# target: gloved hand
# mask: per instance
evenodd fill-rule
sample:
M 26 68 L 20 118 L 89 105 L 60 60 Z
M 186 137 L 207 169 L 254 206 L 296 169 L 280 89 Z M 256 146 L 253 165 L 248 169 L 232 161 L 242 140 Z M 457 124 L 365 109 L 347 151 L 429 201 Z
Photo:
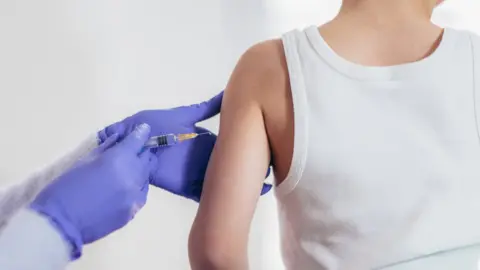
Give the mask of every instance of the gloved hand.
M 207 165 L 216 140 L 216 135 L 210 136 L 200 136 L 192 140 L 186 141 L 174 146 L 161 148 L 152 151 L 157 154 L 158 162 L 157 169 L 154 173 L 151 180 L 151 184 L 178 195 L 194 200 L 198 202 L 200 198 Z M 203 128 L 196 126 L 196 123 L 203 121 L 217 115 L 220 111 L 223 96 L 222 92 L 210 100 L 196 105 L 186 106 L 163 110 L 152 110 L 142 111 L 119 122 L 111 125 L 98 133 L 99 139 L 102 140 L 115 133 L 122 134 L 127 133 L 140 123 L 148 123 L 152 128 L 152 136 L 162 135 L 172 133 L 211 132 Z M 268 192 L 272 186 L 268 184 L 264 184 L 262 191 L 262 195 Z M 270 169 L 266 175 L 268 176 Z
M 88 244 L 102 238 L 126 225 L 146 202 L 149 184 L 149 178 L 157 163 L 156 156 L 148 151 L 139 154 L 150 134 L 150 127 L 143 123 L 121 142 L 115 145 L 118 139 L 118 135 L 113 135 L 109 138 L 85 160 L 81 161 L 70 170 L 44 189 L 30 205 L 31 209 L 47 217 L 72 247 L 71 260 L 80 258 L 83 244 Z

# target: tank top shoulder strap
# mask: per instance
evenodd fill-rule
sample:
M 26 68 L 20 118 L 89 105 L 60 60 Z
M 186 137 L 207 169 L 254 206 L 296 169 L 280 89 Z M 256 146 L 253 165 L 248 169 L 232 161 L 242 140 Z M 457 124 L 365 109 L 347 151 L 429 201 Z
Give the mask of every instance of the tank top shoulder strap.
M 289 76 L 290 86 L 293 106 L 294 118 L 294 146 L 292 159 L 290 168 L 287 176 L 277 188 L 276 191 L 277 196 L 281 197 L 291 192 L 295 187 L 301 178 L 304 170 L 307 155 L 308 143 L 308 119 L 309 121 L 308 111 L 307 92 L 301 53 L 302 43 L 305 42 L 305 35 L 302 31 L 294 30 L 282 35 L 282 40 Z
M 477 131 L 480 140 L 480 36 L 470 33 L 471 44 L 472 44 L 473 63 L 474 89 L 474 96 L 475 108 L 477 127 Z

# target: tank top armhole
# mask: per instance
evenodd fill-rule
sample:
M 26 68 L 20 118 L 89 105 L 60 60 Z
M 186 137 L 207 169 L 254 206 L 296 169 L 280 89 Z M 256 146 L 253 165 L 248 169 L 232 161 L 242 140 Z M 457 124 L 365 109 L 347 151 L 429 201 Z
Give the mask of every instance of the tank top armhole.
M 289 171 L 286 177 L 275 189 L 276 195 L 280 198 L 285 196 L 295 189 L 301 178 L 304 170 L 307 156 L 308 136 L 308 107 L 306 92 L 306 88 L 300 58 L 297 47 L 297 36 L 300 31 L 296 30 L 285 34 L 282 37 L 283 46 L 288 70 L 293 107 L 294 121 L 294 142 L 292 159 Z
M 470 35 L 470 39 L 472 47 L 473 63 L 473 90 L 474 108 L 478 140 L 480 145 L 480 38 L 475 36 L 472 32 Z

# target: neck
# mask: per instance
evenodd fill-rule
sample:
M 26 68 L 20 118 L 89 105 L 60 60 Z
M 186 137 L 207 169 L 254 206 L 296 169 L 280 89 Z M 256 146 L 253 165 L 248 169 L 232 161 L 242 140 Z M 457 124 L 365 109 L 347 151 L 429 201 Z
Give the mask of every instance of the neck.
M 436 0 L 344 0 L 340 10 L 339 16 L 347 15 L 353 15 L 372 22 L 373 23 L 385 25 L 392 24 L 398 24 L 399 22 L 406 23 L 404 22 L 416 23 L 424 21 L 430 22 L 432 14 L 437 2 Z

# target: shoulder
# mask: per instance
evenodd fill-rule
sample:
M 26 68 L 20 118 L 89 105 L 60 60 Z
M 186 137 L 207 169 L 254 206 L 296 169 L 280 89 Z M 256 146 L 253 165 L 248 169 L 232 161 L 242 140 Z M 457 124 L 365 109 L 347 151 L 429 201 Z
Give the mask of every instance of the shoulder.
M 263 75 L 275 75 L 276 72 L 281 72 L 282 64 L 284 61 L 284 54 L 282 41 L 279 39 L 273 39 L 258 43 L 249 48 L 241 57 L 238 63 L 237 67 L 247 68 L 250 74 L 254 75 L 255 74 L 259 75 L 259 71 Z
M 281 39 L 272 39 L 270 40 L 262 41 L 248 48 L 242 56 L 241 59 L 260 60 L 267 60 L 272 61 L 279 57 L 283 54 L 283 45 Z
M 232 87 L 227 87 L 227 91 L 239 91 L 235 88 L 241 88 L 242 92 L 246 91 L 259 98 L 269 92 L 269 89 L 274 89 L 283 86 L 288 79 L 288 73 L 282 40 L 280 39 L 272 39 L 255 44 L 245 51 L 239 60 L 230 80 L 229 85 Z M 234 87 L 237 85 L 243 85 L 243 87 Z

